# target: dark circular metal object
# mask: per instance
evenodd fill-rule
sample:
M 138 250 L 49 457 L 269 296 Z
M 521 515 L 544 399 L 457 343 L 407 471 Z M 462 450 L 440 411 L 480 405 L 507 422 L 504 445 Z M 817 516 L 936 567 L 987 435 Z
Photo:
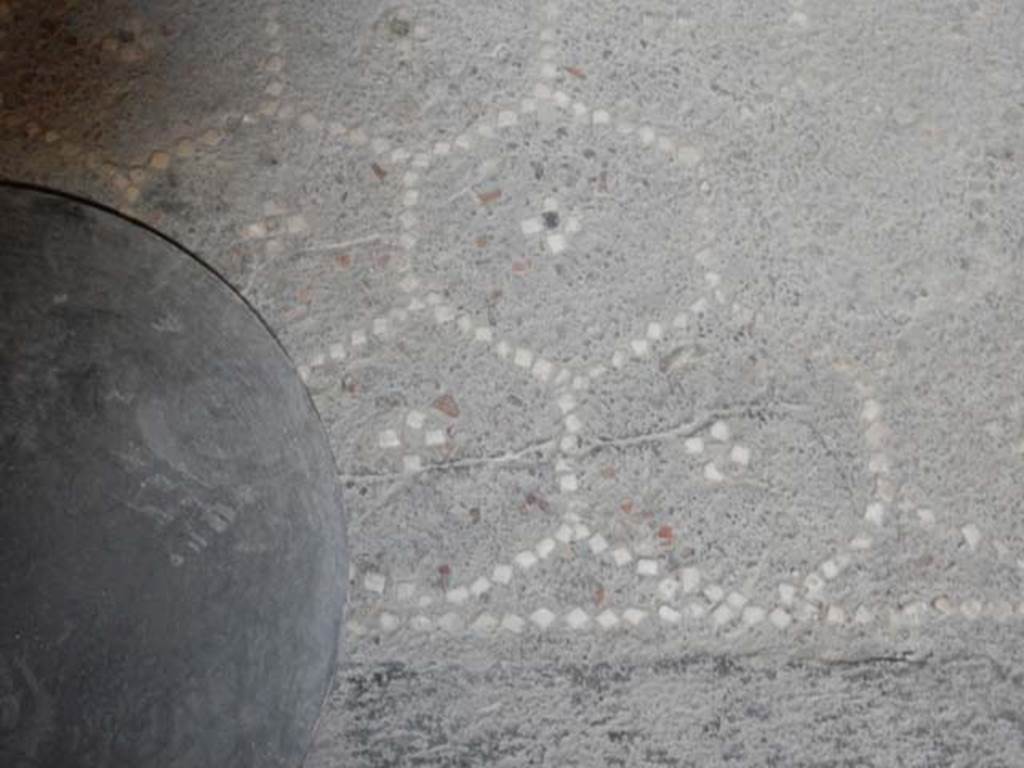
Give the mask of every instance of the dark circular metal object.
M 286 354 L 250 308 L 209 269 L 156 233 L 107 211 L 61 195 L 0 185 L 0 764 L 9 768 L 48 766 L 296 767 L 305 753 L 334 668 L 344 596 L 344 531 L 334 462 L 319 417 Z

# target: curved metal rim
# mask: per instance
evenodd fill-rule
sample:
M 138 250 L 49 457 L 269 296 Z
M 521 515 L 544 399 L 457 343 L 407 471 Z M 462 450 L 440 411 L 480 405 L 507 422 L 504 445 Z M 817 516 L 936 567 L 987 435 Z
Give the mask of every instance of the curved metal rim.
M 243 295 L 214 267 L 195 253 L 171 237 L 145 222 L 125 214 L 109 206 L 80 195 L 37 184 L 12 180 L 0 176 L 0 189 L 20 190 L 70 201 L 79 205 L 98 210 L 136 226 L 157 237 L 191 259 L 211 276 L 247 309 L 263 328 L 296 377 L 300 378 L 294 361 L 273 329 L 247 298 Z M 329 674 L 317 715 L 310 733 L 310 743 L 299 765 L 303 763 L 312 746 L 312 742 L 321 720 L 325 703 L 330 695 L 339 666 L 338 659 L 339 651 L 343 637 L 344 609 L 348 597 L 343 595 L 342 606 L 335 629 Z M 336 465 L 336 458 L 330 444 L 322 417 L 308 389 L 302 383 L 302 390 L 320 428 L 322 438 L 329 454 Z M 335 482 L 336 510 L 341 515 L 341 486 L 335 470 Z M 347 529 L 343 520 L 339 527 L 344 549 L 347 554 Z M 338 568 L 339 585 L 344 594 L 345 568 Z

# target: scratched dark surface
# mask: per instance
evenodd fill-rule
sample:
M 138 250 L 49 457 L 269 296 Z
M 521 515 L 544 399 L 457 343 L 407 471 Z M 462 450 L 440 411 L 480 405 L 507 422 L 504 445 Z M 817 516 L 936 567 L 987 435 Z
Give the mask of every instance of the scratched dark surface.
M 343 599 L 344 538 L 333 461 L 317 414 L 285 353 L 243 301 L 199 262 L 148 230 L 112 214 L 58 196 L 4 187 L 0 191 L 0 434 L 3 458 L 0 480 L 0 764 L 7 766 L 294 766 L 305 751 L 334 663 Z

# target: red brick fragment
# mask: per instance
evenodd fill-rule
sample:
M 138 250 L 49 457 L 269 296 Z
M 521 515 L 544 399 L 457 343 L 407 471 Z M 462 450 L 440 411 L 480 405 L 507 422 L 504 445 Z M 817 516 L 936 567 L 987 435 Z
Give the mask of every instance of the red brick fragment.
M 435 400 L 433 407 L 451 418 L 457 418 L 460 414 L 460 410 L 453 396 L 447 392 Z
M 440 583 L 441 589 L 446 591 L 449 585 L 451 573 L 451 567 L 447 564 L 443 564 L 438 567 L 438 571 L 440 579 Z
M 499 189 L 495 189 L 480 193 L 477 194 L 479 201 L 482 205 L 488 205 L 500 199 L 502 195 L 502 191 Z

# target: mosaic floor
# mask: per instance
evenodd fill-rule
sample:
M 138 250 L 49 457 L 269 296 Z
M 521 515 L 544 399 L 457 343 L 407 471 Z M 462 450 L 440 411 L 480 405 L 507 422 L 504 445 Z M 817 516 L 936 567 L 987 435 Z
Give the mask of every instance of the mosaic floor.
M 154 225 L 206 259 L 248 298 L 287 346 L 328 427 L 347 495 L 351 559 L 347 654 L 309 765 L 1018 765 L 1024 762 L 1024 673 L 1019 650 L 1024 604 L 1024 7 L 1003 2 L 604 2 L 240 3 L 236 0 L 44 4 L 0 1 L 0 174 L 81 193 Z

